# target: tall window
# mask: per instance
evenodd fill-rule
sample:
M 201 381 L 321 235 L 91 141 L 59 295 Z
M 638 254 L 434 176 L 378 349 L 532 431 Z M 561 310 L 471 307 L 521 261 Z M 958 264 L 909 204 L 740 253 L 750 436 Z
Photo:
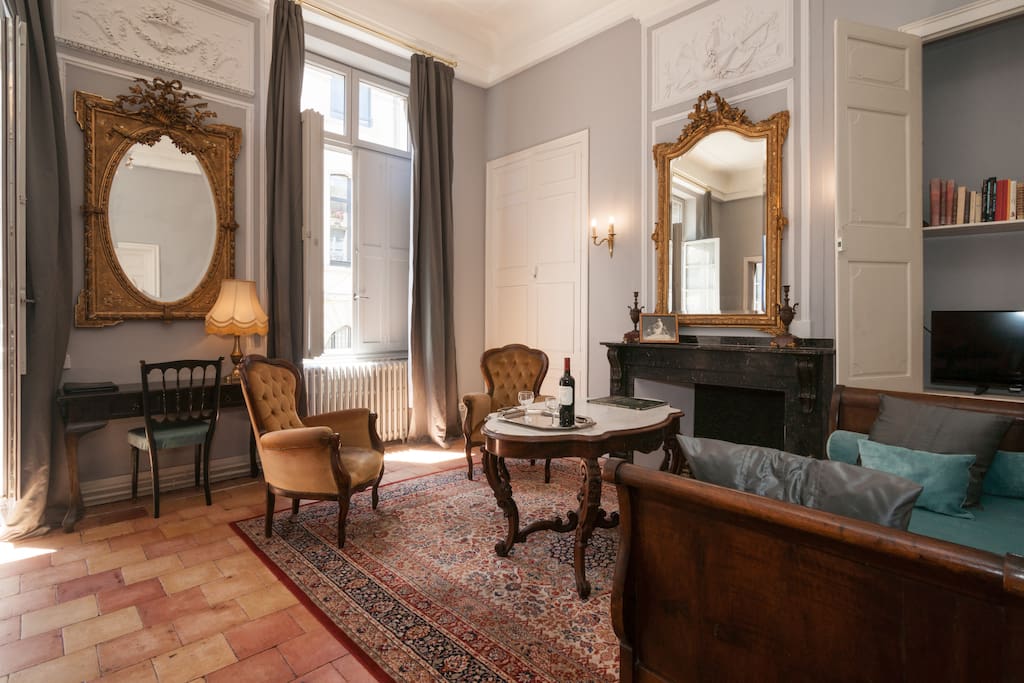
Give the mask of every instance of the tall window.
M 311 55 L 305 69 L 301 106 L 305 110 L 311 109 L 322 115 L 322 129 L 306 136 L 305 162 L 322 172 L 321 197 L 307 197 L 308 206 L 321 205 L 307 230 L 307 264 L 319 271 L 306 276 L 323 285 L 307 289 L 307 315 L 311 317 L 307 347 L 312 356 L 366 356 L 406 352 L 408 325 L 408 287 L 411 171 L 407 111 L 407 89 L 354 69 Z M 309 246 L 320 249 L 311 258 Z M 315 125 L 307 115 L 303 125 Z

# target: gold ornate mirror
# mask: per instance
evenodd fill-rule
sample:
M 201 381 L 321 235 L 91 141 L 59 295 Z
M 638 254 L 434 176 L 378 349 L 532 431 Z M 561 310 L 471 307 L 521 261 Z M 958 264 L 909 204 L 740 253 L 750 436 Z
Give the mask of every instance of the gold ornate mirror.
M 789 111 L 782 111 L 754 124 L 742 110 L 733 108 L 722 97 L 709 91 L 700 96 L 677 142 L 655 144 L 653 151 L 658 181 L 657 226 L 652 237 L 656 251 L 656 312 L 677 314 L 680 326 L 720 326 L 754 328 L 776 333 L 782 330 L 776 305 L 779 301 L 781 241 L 786 219 L 782 213 L 782 149 L 789 127 Z
M 241 129 L 206 121 L 215 115 L 191 93 L 183 91 L 180 81 L 136 79 L 129 92 L 113 101 L 81 91 L 75 92 L 75 114 L 85 136 L 85 287 L 77 301 L 75 323 L 79 327 L 104 327 L 130 319 L 202 319 L 214 304 L 223 278 L 234 278 L 234 165 L 240 151 Z

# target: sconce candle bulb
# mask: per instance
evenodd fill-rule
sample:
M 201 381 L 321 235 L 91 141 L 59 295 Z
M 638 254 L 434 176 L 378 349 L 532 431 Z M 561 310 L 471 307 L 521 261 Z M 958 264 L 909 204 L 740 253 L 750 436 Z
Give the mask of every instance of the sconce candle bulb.
M 614 216 L 609 216 L 609 224 L 607 237 L 599 239 L 597 231 L 597 222 L 595 218 L 591 220 L 592 241 L 595 246 L 598 246 L 607 242 L 609 251 L 609 258 L 613 257 L 615 233 L 614 228 Z

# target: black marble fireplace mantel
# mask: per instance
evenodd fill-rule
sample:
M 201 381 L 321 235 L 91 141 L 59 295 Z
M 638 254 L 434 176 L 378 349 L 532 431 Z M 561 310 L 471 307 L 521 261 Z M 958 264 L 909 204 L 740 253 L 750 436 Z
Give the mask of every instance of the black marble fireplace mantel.
M 781 392 L 784 408 L 784 451 L 823 458 L 828 422 L 828 411 L 834 380 L 834 350 L 831 339 L 802 339 L 802 347 L 787 349 L 771 348 L 768 338 L 683 336 L 684 342 L 675 344 L 649 344 L 606 342 L 610 367 L 610 394 L 615 395 L 634 396 L 634 380 L 641 379 L 668 383 Z

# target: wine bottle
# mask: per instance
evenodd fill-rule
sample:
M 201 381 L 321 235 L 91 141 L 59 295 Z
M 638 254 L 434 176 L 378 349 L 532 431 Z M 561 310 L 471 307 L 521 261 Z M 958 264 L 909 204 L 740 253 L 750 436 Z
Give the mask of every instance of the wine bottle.
M 564 358 L 564 373 L 559 380 L 559 388 L 558 392 L 559 406 L 559 426 L 565 428 L 573 427 L 575 423 L 575 381 L 570 372 L 570 357 Z

